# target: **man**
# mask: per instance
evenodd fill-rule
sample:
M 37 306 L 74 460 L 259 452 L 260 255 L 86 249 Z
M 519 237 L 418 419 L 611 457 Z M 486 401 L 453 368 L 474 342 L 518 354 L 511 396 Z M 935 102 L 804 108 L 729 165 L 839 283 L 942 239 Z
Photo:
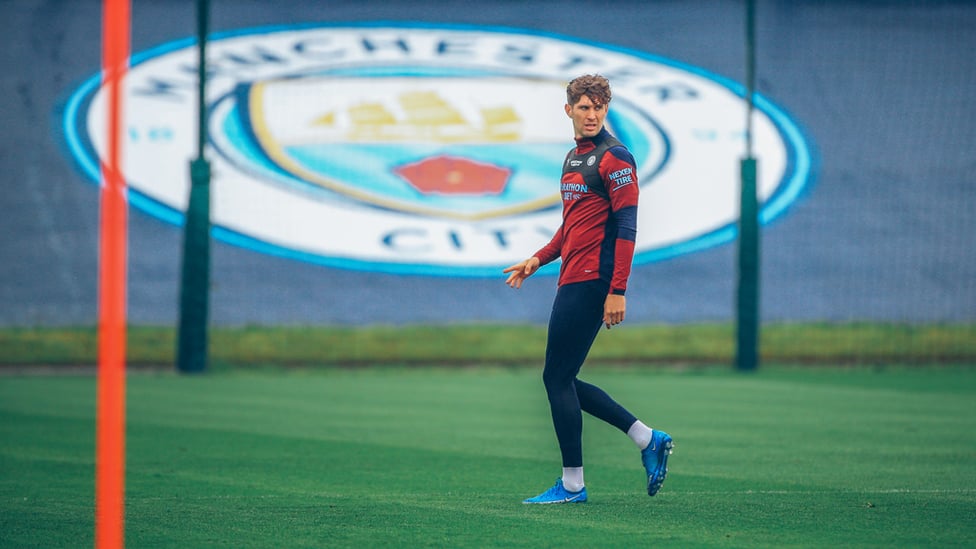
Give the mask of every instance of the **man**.
M 504 269 L 503 273 L 510 273 L 505 283 L 516 289 L 543 265 L 562 257 L 557 292 L 550 317 L 543 378 L 562 459 L 562 475 L 550 489 L 535 497 L 524 500 L 527 504 L 580 503 L 587 501 L 583 472 L 582 445 L 582 410 L 610 424 L 627 434 L 640 449 L 647 476 L 647 491 L 650 496 L 656 495 L 665 480 L 668 456 L 672 450 L 672 439 L 667 433 L 649 428 L 598 387 L 579 380 L 577 375 L 602 324 L 609 328 L 624 321 L 626 308 L 625 292 L 634 252 L 639 188 L 635 162 L 630 152 L 604 128 L 611 98 L 609 82 L 600 75 L 585 75 L 572 80 L 567 87 L 567 103 L 564 108 L 573 125 L 577 145 L 565 158 L 561 180 L 564 220 L 551 241 L 530 258 Z

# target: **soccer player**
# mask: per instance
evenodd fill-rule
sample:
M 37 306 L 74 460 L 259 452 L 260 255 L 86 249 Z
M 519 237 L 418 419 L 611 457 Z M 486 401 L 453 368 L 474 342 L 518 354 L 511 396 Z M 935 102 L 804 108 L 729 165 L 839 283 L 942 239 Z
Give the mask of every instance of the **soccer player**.
M 549 322 L 543 379 L 562 460 L 562 474 L 554 486 L 541 494 L 523 501 L 528 504 L 579 503 L 587 501 L 583 470 L 582 445 L 582 410 L 627 433 L 640 450 L 647 477 L 647 492 L 652 497 L 662 487 L 667 471 L 667 460 L 673 446 L 671 437 L 663 431 L 651 429 L 599 388 L 576 378 L 601 326 L 610 328 L 624 321 L 626 308 L 625 293 L 634 252 L 639 190 L 636 165 L 632 153 L 603 127 L 611 99 L 611 89 L 607 79 L 599 75 L 582 75 L 568 83 L 565 112 L 572 121 L 576 144 L 564 160 L 560 189 L 563 203 L 563 221 L 550 242 L 529 258 L 505 269 L 507 286 L 517 289 L 543 265 L 562 257 L 557 291 Z

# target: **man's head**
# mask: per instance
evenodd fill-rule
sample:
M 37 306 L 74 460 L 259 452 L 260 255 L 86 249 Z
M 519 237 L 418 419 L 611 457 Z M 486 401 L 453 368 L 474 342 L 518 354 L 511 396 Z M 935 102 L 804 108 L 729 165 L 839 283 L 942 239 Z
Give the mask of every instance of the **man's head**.
M 583 75 L 572 80 L 568 85 L 566 90 L 567 96 L 566 113 L 573 121 L 575 138 L 595 137 L 603 127 L 604 122 L 612 95 L 608 79 L 598 75 Z
M 610 101 L 612 97 L 609 81 L 604 77 L 600 75 L 591 75 L 587 74 L 578 77 L 570 81 L 566 89 L 567 101 L 568 105 L 574 105 L 584 96 L 589 97 L 594 104 L 600 104 L 607 105 Z

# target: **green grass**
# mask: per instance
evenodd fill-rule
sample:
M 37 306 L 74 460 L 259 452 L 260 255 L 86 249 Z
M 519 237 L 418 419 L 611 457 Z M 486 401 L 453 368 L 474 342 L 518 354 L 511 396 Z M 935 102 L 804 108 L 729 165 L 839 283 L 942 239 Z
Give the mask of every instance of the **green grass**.
M 976 368 L 798 369 L 768 367 L 748 376 L 721 369 L 585 368 L 583 377 L 599 384 L 653 426 L 667 429 L 677 441 L 668 479 L 657 498 L 646 497 L 637 451 L 623 434 L 587 417 L 584 442 L 589 504 L 548 507 L 522 506 L 520 500 L 546 489 L 559 474 L 559 464 L 538 371 L 531 368 L 412 368 L 251 370 L 195 376 L 136 372 L 128 377 L 126 541 L 132 547 L 518 547 L 522 546 L 631 547 L 667 544 L 680 547 L 897 546 L 973 547 L 976 537 Z M 7 376 L 0 378 L 0 547 L 85 547 L 93 544 L 95 379 L 88 376 Z
M 361 328 L 317 326 L 212 328 L 209 333 L 210 363 L 216 366 L 293 365 L 345 365 L 467 363 L 524 363 L 527 357 L 544 356 L 545 326 L 468 324 L 445 326 L 374 326 Z M 763 327 L 760 348 L 763 361 L 862 364 L 971 363 L 976 362 L 976 324 L 804 323 L 769 324 Z M 589 355 L 592 363 L 653 362 L 731 363 L 734 356 L 735 331 L 733 325 L 719 323 L 687 325 L 624 325 L 600 336 Z M 0 328 L 0 366 L 93 364 L 97 354 L 97 334 L 94 327 Z M 128 330 L 128 361 L 130 365 L 173 365 L 176 345 L 172 327 L 134 326 Z

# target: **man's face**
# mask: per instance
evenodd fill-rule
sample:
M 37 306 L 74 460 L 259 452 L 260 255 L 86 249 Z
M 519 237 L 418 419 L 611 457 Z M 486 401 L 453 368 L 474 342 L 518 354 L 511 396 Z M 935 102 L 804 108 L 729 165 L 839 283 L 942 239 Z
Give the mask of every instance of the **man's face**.
M 608 105 L 600 103 L 595 103 L 590 97 L 583 95 L 576 104 L 572 105 L 566 104 L 564 109 L 573 122 L 574 132 L 576 138 L 591 138 L 597 135 L 603 127 L 605 118 L 608 111 Z

